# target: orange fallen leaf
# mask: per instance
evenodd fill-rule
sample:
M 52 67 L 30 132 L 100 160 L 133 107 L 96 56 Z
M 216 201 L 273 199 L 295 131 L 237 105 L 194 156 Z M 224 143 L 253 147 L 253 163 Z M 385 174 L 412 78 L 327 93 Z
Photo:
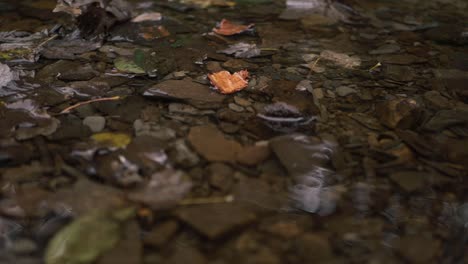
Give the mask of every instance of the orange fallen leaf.
M 223 19 L 220 23 L 217 28 L 213 28 L 213 32 L 220 35 L 229 36 L 242 33 L 253 28 L 254 24 L 245 25 L 241 25 L 233 23 L 227 19 Z
M 230 94 L 241 90 L 247 87 L 248 83 L 249 74 L 247 70 L 243 70 L 232 74 L 227 71 L 222 71 L 207 75 L 210 80 L 212 85 L 218 89 L 220 93 L 226 94 Z

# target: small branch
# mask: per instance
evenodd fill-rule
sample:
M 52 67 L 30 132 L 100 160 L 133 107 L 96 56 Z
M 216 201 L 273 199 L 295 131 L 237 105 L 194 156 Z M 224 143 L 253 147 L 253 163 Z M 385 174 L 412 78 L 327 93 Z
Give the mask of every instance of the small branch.
M 234 196 L 232 195 L 226 195 L 228 196 L 219 197 L 215 197 L 197 198 L 189 198 L 181 200 L 178 204 L 181 205 L 198 205 L 207 204 L 226 203 L 230 203 L 234 201 Z
M 119 96 L 115 96 L 113 97 L 99 98 L 86 101 L 78 103 L 66 108 L 59 113 L 61 114 L 65 114 L 70 112 L 70 111 L 83 105 L 89 104 L 95 102 L 108 101 L 112 101 L 121 99 L 121 97 Z

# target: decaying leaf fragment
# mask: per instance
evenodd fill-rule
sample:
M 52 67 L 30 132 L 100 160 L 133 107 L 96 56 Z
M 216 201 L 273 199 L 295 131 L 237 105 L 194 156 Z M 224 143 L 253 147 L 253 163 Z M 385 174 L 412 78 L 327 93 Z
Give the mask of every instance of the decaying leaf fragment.
M 254 26 L 254 24 L 244 25 L 236 24 L 226 19 L 223 19 L 216 28 L 213 28 L 213 32 L 217 34 L 225 36 L 229 36 L 243 33 L 252 30 Z
M 247 87 L 248 83 L 249 74 L 247 70 L 242 70 L 233 74 L 227 71 L 222 71 L 211 74 L 208 74 L 208 78 L 209 78 L 212 85 L 221 93 L 226 94 L 230 94 L 241 90 Z

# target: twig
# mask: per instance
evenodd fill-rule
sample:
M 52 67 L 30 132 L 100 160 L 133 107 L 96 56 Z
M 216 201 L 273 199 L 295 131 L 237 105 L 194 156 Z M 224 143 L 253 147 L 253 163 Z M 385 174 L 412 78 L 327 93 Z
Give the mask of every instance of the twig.
M 369 69 L 368 71 L 371 72 L 382 65 L 379 61 L 378 63 Z
M 36 46 L 36 48 L 40 48 L 41 47 L 50 41 L 58 37 L 58 34 L 55 34 L 53 35 Z
M 179 202 L 179 205 L 196 205 L 207 204 L 226 203 L 230 203 L 234 201 L 234 196 L 232 195 L 226 195 L 228 196 L 220 197 L 210 197 L 196 198 L 192 198 L 184 199 Z
M 99 98 L 90 100 L 78 103 L 66 108 L 59 113 L 62 114 L 69 113 L 70 111 L 83 105 L 89 104 L 94 102 L 109 101 L 118 100 L 122 98 L 119 96 L 113 96 L 115 97 L 111 97 Z

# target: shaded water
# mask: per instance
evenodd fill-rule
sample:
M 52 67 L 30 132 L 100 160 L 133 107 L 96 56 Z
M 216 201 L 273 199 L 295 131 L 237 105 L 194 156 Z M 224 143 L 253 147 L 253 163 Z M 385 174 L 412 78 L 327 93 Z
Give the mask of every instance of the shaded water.
M 467 85 L 468 81 L 468 4 L 463 1 L 287 1 L 266 0 L 210 1 L 102 1 L 106 10 L 87 1 L 62 1 L 42 0 L 38 1 L 0 1 L 0 263 L 219 263 L 467 263 L 468 236 L 467 175 L 468 153 Z M 76 18 L 56 9 L 82 15 Z M 227 74 L 209 75 L 225 70 L 234 75 Z M 231 35 L 222 33 L 233 30 L 240 34 Z

